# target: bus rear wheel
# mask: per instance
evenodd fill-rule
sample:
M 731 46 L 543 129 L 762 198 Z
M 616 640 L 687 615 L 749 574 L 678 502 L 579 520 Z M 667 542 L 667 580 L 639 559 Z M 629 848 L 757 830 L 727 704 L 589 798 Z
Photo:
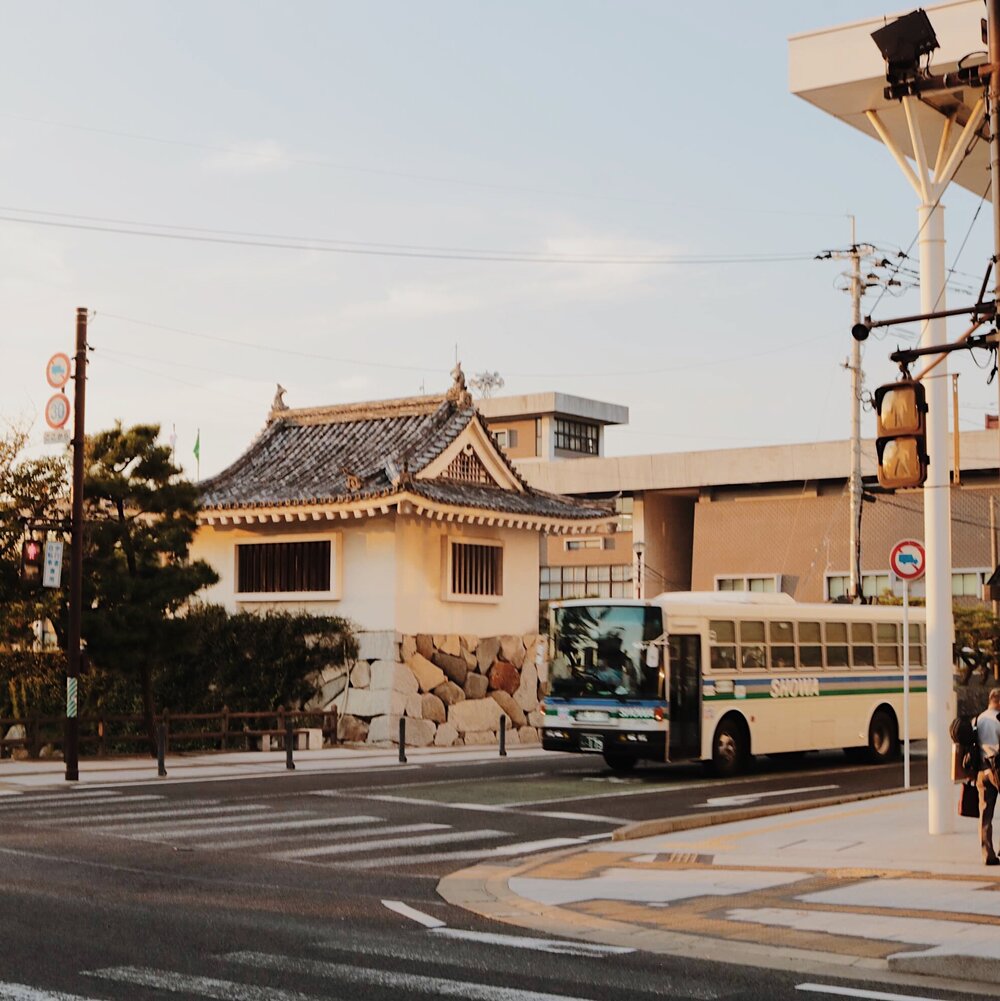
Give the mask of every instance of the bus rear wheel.
M 868 751 L 868 757 L 870 761 L 880 764 L 895 760 L 899 752 L 898 730 L 896 720 L 892 713 L 884 709 L 879 709 L 874 713 L 869 726 Z
M 721 722 L 715 732 L 713 743 L 712 763 L 715 774 L 721 777 L 730 777 L 744 772 L 749 762 L 749 736 L 744 723 L 737 718 L 727 718 Z
M 637 761 L 636 755 L 624 750 L 613 748 L 605 748 L 603 752 L 603 757 L 608 767 L 613 771 L 619 773 L 626 773 L 631 771 L 635 768 Z

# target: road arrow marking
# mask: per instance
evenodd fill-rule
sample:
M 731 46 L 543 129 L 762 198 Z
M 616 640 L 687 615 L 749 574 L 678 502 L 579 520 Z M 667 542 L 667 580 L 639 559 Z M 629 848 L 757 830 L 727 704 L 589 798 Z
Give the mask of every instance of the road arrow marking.
M 704 803 L 698 804 L 697 808 L 703 809 L 717 807 L 728 807 L 750 805 L 761 799 L 772 797 L 793 796 L 797 794 L 830 790 L 840 788 L 836 785 L 821 785 L 823 786 L 806 787 L 794 789 L 785 789 L 768 792 L 752 793 L 710 798 Z

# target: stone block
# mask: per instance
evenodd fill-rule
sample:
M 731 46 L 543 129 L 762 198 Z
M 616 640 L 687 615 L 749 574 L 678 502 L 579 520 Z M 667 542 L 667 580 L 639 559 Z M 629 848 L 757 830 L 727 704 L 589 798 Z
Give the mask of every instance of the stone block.
M 467 650 L 463 647 L 461 654 L 467 665 L 470 671 L 474 671 L 477 669 L 478 663 L 475 653 Z
M 308 701 L 306 708 L 316 708 L 327 709 L 345 689 L 347 682 L 347 677 L 345 673 L 322 685 L 316 695 Z
M 420 654 L 429 660 L 432 658 L 435 651 L 433 637 L 428 634 L 417 634 L 415 639 L 417 650 Z
M 371 676 L 371 669 L 367 662 L 362 661 L 356 664 L 351 672 L 350 681 L 352 687 L 361 689 L 369 687 Z
M 536 645 L 540 635 L 536 633 L 529 633 L 522 636 L 522 641 L 524 645 L 526 661 L 535 662 Z
M 434 739 L 434 745 L 447 747 L 455 744 L 458 739 L 458 732 L 452 724 L 444 722 L 437 729 Z
M 434 637 L 439 651 L 454 657 L 461 657 L 461 641 L 459 636 L 455 634 L 449 634 L 444 636 L 440 637 L 441 642 L 436 641 L 440 638 Z
M 505 735 L 505 746 L 514 746 L 520 744 L 519 733 L 518 729 L 512 729 L 508 728 Z
M 389 743 L 398 744 L 400 715 L 386 715 L 374 718 L 371 722 L 368 737 L 368 744 Z M 408 746 L 429 746 L 433 741 L 436 729 L 435 724 L 428 720 L 406 719 L 406 742 Z
M 423 719 L 422 708 L 422 696 L 418 693 L 414 693 L 406 696 L 405 715 L 410 718 L 419 719 Z
M 492 666 L 497 658 L 500 648 L 500 641 L 499 637 L 489 637 L 481 639 L 477 647 L 477 655 L 478 669 L 481 673 L 486 674 Z
M 476 652 L 479 642 L 479 637 L 472 635 L 462 635 L 460 638 L 461 642 L 461 646 L 463 650 L 474 654 Z
M 501 658 L 519 669 L 524 662 L 525 654 L 525 649 L 523 641 L 520 636 L 506 635 L 501 637 Z
M 442 701 L 445 706 L 450 706 L 459 703 L 465 699 L 465 695 L 463 689 L 450 681 L 446 681 L 434 688 L 432 693 Z
M 481 699 L 487 696 L 488 688 L 488 679 L 484 676 L 477 673 L 471 672 L 467 675 L 464 687 L 466 698 L 471 699 Z
M 527 721 L 524 713 L 511 695 L 503 691 L 492 691 L 490 696 L 500 707 L 506 714 L 514 727 L 524 726 Z
M 521 728 L 517 731 L 520 744 L 540 744 L 540 738 L 537 729 L 529 725 Z
M 517 690 L 520 684 L 520 677 L 516 668 L 511 664 L 502 660 L 498 660 L 489 671 L 489 686 L 491 690 L 501 690 L 513 695 Z
M 485 731 L 472 731 L 464 733 L 464 743 L 468 746 L 498 744 L 498 736 L 496 732 L 487 730 Z
M 402 662 L 409 662 L 413 655 L 417 653 L 416 637 L 411 635 L 403 635 L 400 646 L 400 655 Z
M 527 721 L 528 725 L 540 730 L 544 726 L 545 716 L 543 712 L 536 710 L 527 714 Z
M 448 679 L 460 686 L 464 684 L 468 671 L 468 665 L 463 657 L 449 654 L 438 650 L 432 659 L 434 664 L 443 670 Z
M 471 731 L 496 731 L 503 711 L 498 703 L 491 698 L 477 700 L 467 700 L 451 705 L 448 711 L 448 721 L 454 725 L 460 734 L 464 735 Z
M 423 692 L 429 692 L 443 683 L 446 679 L 444 672 L 420 653 L 415 653 L 407 662 L 418 683 L 419 690 Z
M 444 703 L 438 697 L 431 693 L 420 695 L 421 701 L 421 717 L 428 720 L 441 724 L 445 723 L 447 718 L 447 711 Z
M 372 690 L 392 690 L 407 694 L 418 692 L 418 685 L 417 680 L 412 671 L 404 664 L 386 661 L 377 661 L 372 665 L 370 686 Z
M 382 630 L 378 631 L 363 631 L 356 633 L 359 647 L 358 661 L 373 659 L 395 661 L 398 655 L 399 641 L 398 634 L 391 630 Z
M 351 715 L 343 715 L 338 722 L 338 736 L 341 741 L 347 743 L 363 743 L 367 740 L 370 724 Z
M 293 735 L 294 745 L 295 750 L 323 750 L 322 728 L 296 728 Z
M 538 679 L 540 684 L 546 684 L 548 681 L 549 669 L 548 660 L 543 658 L 541 662 L 536 664 L 536 668 Z
M 538 694 L 537 671 L 534 664 L 526 660 L 521 671 L 519 687 L 514 694 L 514 698 L 520 708 L 525 712 L 535 711 L 538 705 Z
M 423 747 L 432 745 L 436 734 L 437 726 L 432 721 L 420 719 L 406 719 L 405 738 L 408 746 Z
M 347 695 L 346 705 L 344 710 L 347 714 L 367 718 L 388 714 L 401 715 L 405 713 L 408 694 L 387 689 L 350 689 Z

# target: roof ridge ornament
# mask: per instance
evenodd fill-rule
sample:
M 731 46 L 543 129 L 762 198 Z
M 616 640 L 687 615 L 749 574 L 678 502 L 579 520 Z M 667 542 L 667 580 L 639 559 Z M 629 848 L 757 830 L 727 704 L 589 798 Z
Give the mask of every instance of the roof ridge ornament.
M 453 382 L 446 394 L 446 400 L 462 410 L 473 406 L 471 394 L 467 388 L 466 378 L 461 366 L 461 362 L 457 361 L 455 366 L 451 372 Z
M 285 403 L 284 396 L 287 391 L 280 383 L 276 385 L 276 392 L 272 402 L 270 416 L 272 417 L 276 414 L 289 409 L 288 405 Z

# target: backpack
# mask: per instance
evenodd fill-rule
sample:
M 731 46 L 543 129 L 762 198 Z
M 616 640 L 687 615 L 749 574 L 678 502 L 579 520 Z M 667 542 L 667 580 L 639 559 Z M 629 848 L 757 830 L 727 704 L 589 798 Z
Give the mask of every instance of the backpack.
M 956 771 L 963 772 L 966 779 L 974 779 L 978 774 L 980 766 L 980 751 L 977 738 L 976 725 L 976 717 L 958 716 L 950 723 L 949 732 L 952 742 L 957 747 L 956 762 Z

